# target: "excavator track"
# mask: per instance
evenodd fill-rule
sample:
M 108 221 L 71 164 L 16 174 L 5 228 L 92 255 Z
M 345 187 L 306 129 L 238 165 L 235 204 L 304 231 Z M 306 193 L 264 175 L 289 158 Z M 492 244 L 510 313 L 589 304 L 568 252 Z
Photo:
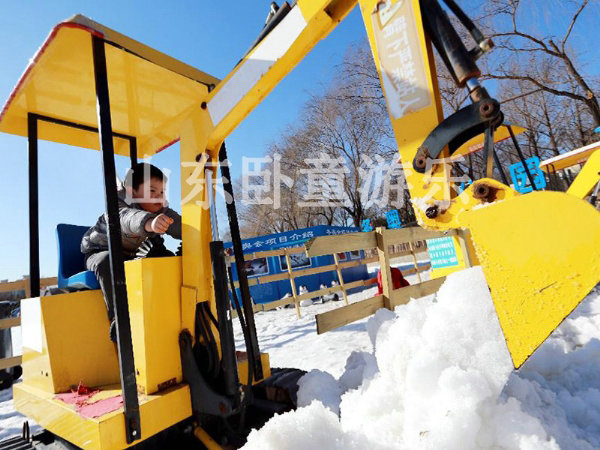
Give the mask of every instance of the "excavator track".
M 15 436 L 0 442 L 0 450 L 26 450 L 35 448 L 30 441 L 24 439 L 23 436 Z
M 30 432 L 29 425 L 26 420 L 23 425 L 22 435 L 16 435 L 7 439 L 0 441 L 0 450 L 23 450 L 34 449 L 33 441 Z

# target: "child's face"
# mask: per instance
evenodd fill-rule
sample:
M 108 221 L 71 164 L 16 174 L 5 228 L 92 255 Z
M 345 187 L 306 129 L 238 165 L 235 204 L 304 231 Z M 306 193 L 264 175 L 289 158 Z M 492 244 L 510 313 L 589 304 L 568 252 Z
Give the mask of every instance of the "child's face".
M 140 199 L 136 202 L 140 205 L 140 207 L 146 211 L 155 213 L 161 210 L 165 205 L 165 183 L 157 178 L 151 178 L 150 180 L 140 184 L 138 188 L 132 190 L 132 197 L 135 199 Z

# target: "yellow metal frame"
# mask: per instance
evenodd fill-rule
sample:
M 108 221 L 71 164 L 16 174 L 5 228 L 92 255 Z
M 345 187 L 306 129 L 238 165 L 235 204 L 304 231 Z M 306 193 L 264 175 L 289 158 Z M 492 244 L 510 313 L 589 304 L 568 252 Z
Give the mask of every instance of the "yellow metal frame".
M 590 195 L 595 186 L 600 182 L 600 147 L 591 155 L 567 191 L 568 194 L 584 199 L 589 195 Z
M 99 290 L 94 290 L 22 300 L 21 306 L 23 345 L 22 363 L 24 384 L 40 389 L 51 394 L 68 391 L 80 383 L 93 387 L 119 382 L 119 369 L 115 346 L 108 338 L 108 321 L 102 294 Z
M 480 209 L 462 213 L 461 220 L 471 231 L 504 334 L 515 367 L 519 367 L 591 290 L 598 282 L 600 263 L 600 214 L 589 203 L 560 192 L 541 191 L 514 197 L 509 201 L 495 203 Z
M 181 257 L 165 257 L 161 258 L 146 258 L 129 261 L 125 263 L 129 307 L 138 392 L 152 394 L 182 382 L 182 370 L 179 343 L 179 335 L 181 331 L 181 305 L 180 290 L 182 275 Z
M 596 142 L 591 144 L 545 160 L 540 163 L 540 169 L 548 173 L 548 172 L 561 170 L 580 164 L 584 164 L 592 155 L 600 150 L 600 142 Z

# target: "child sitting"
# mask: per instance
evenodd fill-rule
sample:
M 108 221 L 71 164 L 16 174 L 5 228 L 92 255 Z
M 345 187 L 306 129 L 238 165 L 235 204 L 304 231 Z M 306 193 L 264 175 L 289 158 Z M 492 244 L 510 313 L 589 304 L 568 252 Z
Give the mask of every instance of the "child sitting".
M 167 206 L 165 195 L 166 177 L 160 169 L 147 163 L 139 163 L 130 169 L 119 193 L 119 211 L 122 249 L 125 260 L 133 259 L 141 245 L 152 248 L 143 256 L 171 256 L 174 255 L 163 246 L 161 235 L 165 233 L 177 239 L 181 239 L 181 216 Z M 109 258 L 106 214 L 102 214 L 94 226 L 89 229 L 82 238 L 81 249 L 85 256 L 85 264 L 87 269 L 95 273 L 103 293 L 110 324 L 110 339 L 116 342 L 116 329 L 114 317 L 114 306 Z

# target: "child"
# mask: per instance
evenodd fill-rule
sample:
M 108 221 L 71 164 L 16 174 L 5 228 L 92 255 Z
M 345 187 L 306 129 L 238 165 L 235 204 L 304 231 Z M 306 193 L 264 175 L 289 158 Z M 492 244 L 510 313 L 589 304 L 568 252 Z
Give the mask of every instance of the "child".
M 140 163 L 131 168 L 119 193 L 119 212 L 124 260 L 134 259 L 140 246 L 151 247 L 145 256 L 173 256 L 164 246 L 160 235 L 165 233 L 177 239 L 181 239 L 181 215 L 167 207 L 165 196 L 166 177 L 160 169 L 147 163 Z M 106 214 L 102 214 L 94 226 L 89 229 L 82 238 L 81 249 L 85 256 L 85 264 L 87 269 L 95 273 L 104 296 L 110 324 L 110 339 L 116 342 L 116 330 L 114 316 L 114 305 L 110 272 Z

